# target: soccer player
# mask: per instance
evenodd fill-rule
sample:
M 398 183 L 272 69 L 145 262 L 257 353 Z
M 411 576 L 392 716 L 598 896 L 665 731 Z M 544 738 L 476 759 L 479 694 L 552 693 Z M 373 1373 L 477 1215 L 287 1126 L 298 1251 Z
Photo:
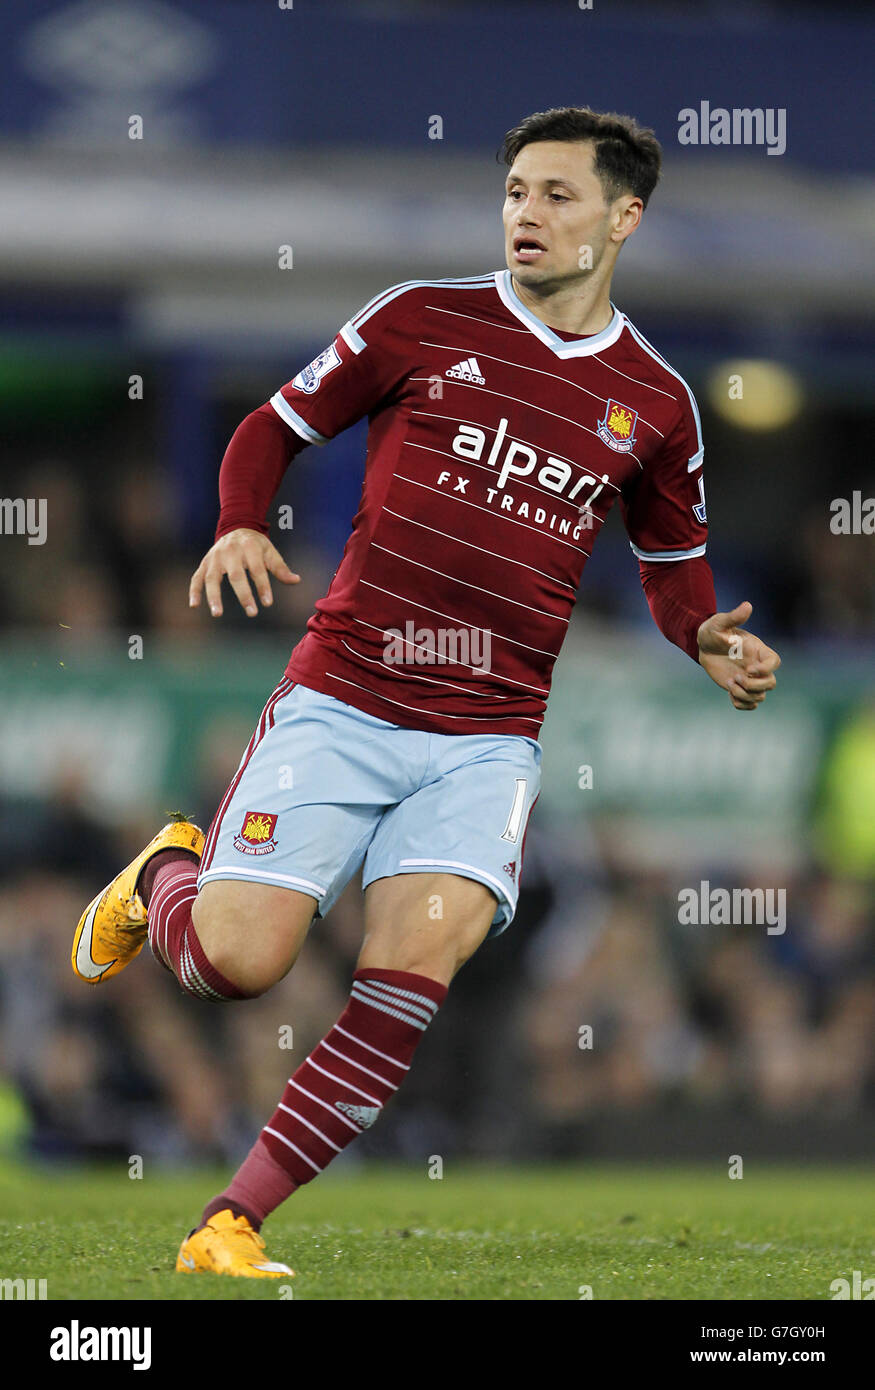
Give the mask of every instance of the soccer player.
M 610 507 L 618 501 L 652 615 L 666 637 L 699 664 L 738 710 L 754 711 L 774 685 L 779 656 L 745 628 L 751 604 L 719 613 L 707 560 L 702 438 L 697 407 L 690 388 L 610 299 L 611 278 L 624 241 L 636 231 L 660 173 L 661 150 L 653 134 L 626 116 L 566 108 L 531 115 L 506 135 L 505 269 L 468 278 L 410 281 L 383 291 L 344 325 L 331 345 L 238 426 L 222 462 L 217 539 L 192 577 L 190 600 L 221 616 L 224 578 L 250 618 L 272 601 L 271 580 L 298 582 L 269 538 L 268 509 L 291 459 L 367 415 L 370 425 L 361 502 L 339 567 L 267 704 L 206 836 L 185 820 L 169 824 L 87 908 L 75 936 L 73 970 L 92 984 L 112 978 L 145 943 L 190 995 L 219 1001 L 259 996 L 292 969 L 315 916 L 322 917 L 362 865 L 366 931 L 346 1010 L 294 1075 L 238 1172 L 182 1243 L 175 1268 L 253 1277 L 288 1276 L 289 1267 L 265 1259 L 260 1227 L 267 1215 L 371 1125 L 402 1082 L 456 972 L 487 938 L 503 933 L 515 915 L 527 822 L 540 788 L 540 726 L 583 567 Z

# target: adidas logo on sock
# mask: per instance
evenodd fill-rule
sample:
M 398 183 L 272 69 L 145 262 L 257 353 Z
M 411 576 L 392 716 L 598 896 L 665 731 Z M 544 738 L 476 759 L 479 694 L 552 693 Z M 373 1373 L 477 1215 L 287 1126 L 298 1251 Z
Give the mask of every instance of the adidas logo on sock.
M 363 1130 L 371 1127 L 376 1120 L 380 1112 L 380 1107 L 372 1107 L 349 1104 L 341 1101 L 336 1102 L 336 1107 L 348 1116 Z
M 472 357 L 458 363 L 445 371 L 447 377 L 478 384 L 485 384 L 485 378 L 482 374 L 476 358 Z

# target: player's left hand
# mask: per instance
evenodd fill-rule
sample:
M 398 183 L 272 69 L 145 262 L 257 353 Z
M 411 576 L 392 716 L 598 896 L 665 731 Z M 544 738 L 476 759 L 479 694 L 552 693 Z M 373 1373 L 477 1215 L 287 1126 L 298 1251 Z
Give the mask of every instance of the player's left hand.
M 752 612 L 752 606 L 747 600 L 729 613 L 716 613 L 702 623 L 698 630 L 699 661 L 713 681 L 729 693 L 733 706 L 740 710 L 754 710 L 765 699 L 767 692 L 776 686 L 775 672 L 781 665 L 780 657 L 754 634 L 741 629 L 741 625 L 747 622 Z

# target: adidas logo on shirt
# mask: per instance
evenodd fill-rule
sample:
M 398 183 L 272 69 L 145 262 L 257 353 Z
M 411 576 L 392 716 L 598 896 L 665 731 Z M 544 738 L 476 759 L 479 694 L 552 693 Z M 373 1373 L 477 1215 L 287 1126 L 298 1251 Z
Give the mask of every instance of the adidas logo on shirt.
M 458 363 L 454 366 L 446 370 L 445 375 L 448 377 L 478 384 L 485 384 L 485 378 L 482 374 L 476 358 L 472 357 Z

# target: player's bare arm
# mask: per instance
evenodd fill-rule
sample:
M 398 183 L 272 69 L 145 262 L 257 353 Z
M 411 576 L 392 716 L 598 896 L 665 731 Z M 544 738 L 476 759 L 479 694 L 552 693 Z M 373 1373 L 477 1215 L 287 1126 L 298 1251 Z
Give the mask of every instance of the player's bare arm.
M 270 606 L 273 601 L 270 574 L 285 584 L 300 583 L 300 576 L 292 572 L 279 552 L 267 537 L 257 531 L 246 528 L 238 528 L 220 537 L 205 555 L 190 581 L 189 604 L 193 607 L 199 606 L 204 591 L 212 616 L 219 617 L 223 612 L 221 591 L 222 581 L 226 576 L 247 617 L 255 617 L 258 610 L 250 585 L 250 578 L 263 607 Z
M 716 613 L 701 624 L 698 630 L 699 662 L 714 682 L 728 692 L 733 706 L 740 710 L 754 710 L 763 702 L 767 693 L 777 685 L 775 673 L 782 663 L 778 654 L 754 634 L 742 628 L 752 614 L 752 605 L 747 600 L 730 612 Z

